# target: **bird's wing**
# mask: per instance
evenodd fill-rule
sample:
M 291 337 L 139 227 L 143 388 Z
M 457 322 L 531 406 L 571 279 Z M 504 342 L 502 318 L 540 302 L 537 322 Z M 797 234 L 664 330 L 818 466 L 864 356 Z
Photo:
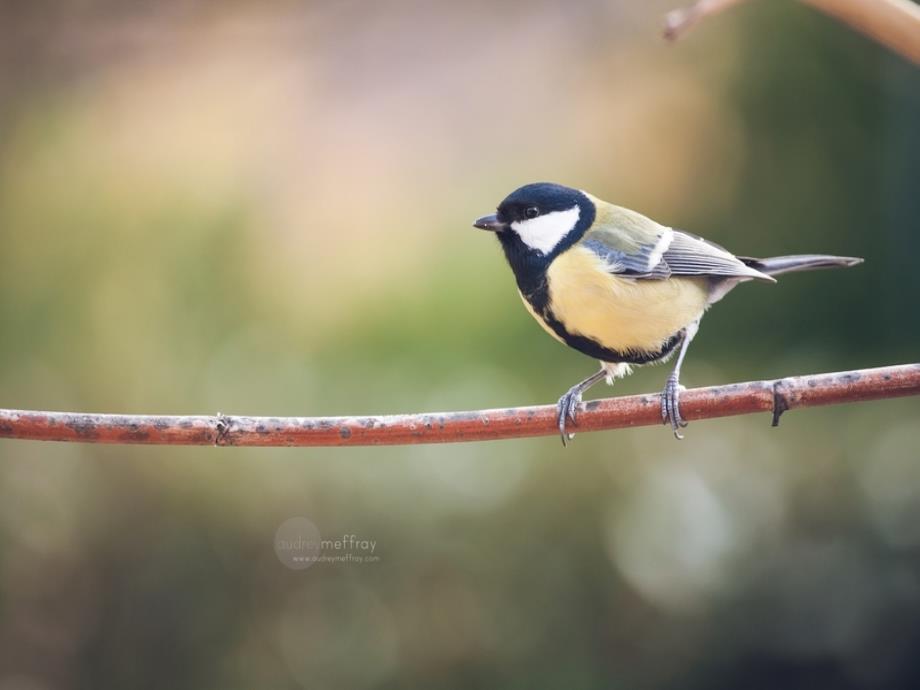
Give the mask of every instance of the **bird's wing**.
M 614 230 L 606 229 L 591 229 L 579 244 L 600 257 L 607 272 L 633 278 L 664 279 L 673 274 L 669 265 L 663 261 L 663 253 L 657 249 L 670 239 L 667 233 L 652 236 L 648 238 L 638 239 L 623 236 Z
M 666 250 L 662 254 L 662 259 L 670 268 L 672 274 L 685 276 L 700 275 L 723 277 L 753 278 L 775 283 L 772 277 L 753 268 L 720 246 L 696 236 L 685 232 L 673 230 L 673 238 Z
M 614 206 L 615 211 L 608 211 L 582 239 L 580 245 L 592 251 L 603 261 L 608 272 L 636 279 L 665 279 L 671 276 L 702 276 L 752 278 L 775 282 L 771 277 L 749 266 L 721 247 L 691 234 L 665 227 L 641 215 Z

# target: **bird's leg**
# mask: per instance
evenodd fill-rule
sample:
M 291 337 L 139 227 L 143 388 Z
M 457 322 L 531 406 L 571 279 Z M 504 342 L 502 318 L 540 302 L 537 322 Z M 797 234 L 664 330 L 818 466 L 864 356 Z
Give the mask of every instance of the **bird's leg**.
M 571 436 L 566 433 L 566 423 L 567 419 L 571 419 L 572 423 L 576 421 L 577 409 L 582 400 L 582 394 L 592 386 L 603 379 L 607 376 L 607 370 L 604 368 L 574 386 L 558 400 L 557 415 L 557 421 L 562 440 L 564 447 Z
M 698 330 L 699 320 L 683 329 L 683 336 L 674 369 L 667 379 L 666 385 L 661 395 L 661 414 L 663 422 L 670 425 L 676 439 L 684 438 L 679 429 L 688 425 L 681 417 L 679 407 L 679 399 L 681 387 L 679 381 L 681 365 L 689 345 Z

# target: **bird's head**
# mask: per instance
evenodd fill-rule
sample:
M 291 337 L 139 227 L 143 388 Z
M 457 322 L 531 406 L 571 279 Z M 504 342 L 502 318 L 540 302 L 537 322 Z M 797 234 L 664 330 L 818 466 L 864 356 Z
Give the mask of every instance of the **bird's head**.
M 477 219 L 473 225 L 478 228 L 498 233 L 502 243 L 522 243 L 526 249 L 539 252 L 547 256 L 576 242 L 593 223 L 595 216 L 595 205 L 588 195 L 578 190 L 552 183 L 541 182 L 526 185 L 514 191 L 499 204 L 497 212 Z

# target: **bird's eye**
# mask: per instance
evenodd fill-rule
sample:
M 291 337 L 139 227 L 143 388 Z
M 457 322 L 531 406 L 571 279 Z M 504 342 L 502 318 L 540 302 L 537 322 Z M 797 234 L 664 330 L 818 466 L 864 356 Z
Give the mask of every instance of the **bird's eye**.
M 538 208 L 534 206 L 525 209 L 524 215 L 528 219 L 532 219 L 537 217 L 540 213 Z

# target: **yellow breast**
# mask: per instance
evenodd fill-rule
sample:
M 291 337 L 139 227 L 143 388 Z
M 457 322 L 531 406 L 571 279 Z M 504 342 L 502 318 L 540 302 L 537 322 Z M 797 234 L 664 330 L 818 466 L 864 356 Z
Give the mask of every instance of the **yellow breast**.
M 705 278 L 672 278 L 665 280 L 641 280 L 618 277 L 606 271 L 600 258 L 590 250 L 576 246 L 557 257 L 547 271 L 550 309 L 570 333 L 586 336 L 613 350 L 622 351 L 630 350 L 655 351 L 680 330 L 700 317 L 707 307 L 708 287 Z

